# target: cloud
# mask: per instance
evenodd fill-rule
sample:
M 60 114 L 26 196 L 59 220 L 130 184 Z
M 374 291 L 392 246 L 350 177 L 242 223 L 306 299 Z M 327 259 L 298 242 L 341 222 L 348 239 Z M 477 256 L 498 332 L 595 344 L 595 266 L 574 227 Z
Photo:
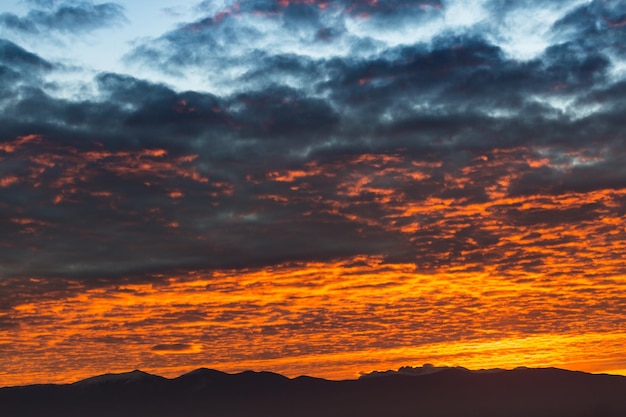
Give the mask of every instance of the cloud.
M 354 369 L 375 369 L 379 363 L 424 363 L 428 358 L 437 363 L 462 362 L 473 369 L 498 363 L 514 366 L 535 357 L 533 366 L 563 363 L 562 355 L 589 360 L 589 348 L 596 346 L 593 360 L 619 357 L 625 336 L 612 330 L 623 322 L 624 293 L 618 276 L 584 276 L 567 272 L 552 276 L 526 269 L 510 276 L 501 276 L 492 271 L 471 271 L 425 274 L 410 264 L 387 263 L 378 257 L 361 257 L 334 262 L 293 263 L 253 269 L 194 271 L 142 282 L 134 280 L 98 288 L 84 288 L 70 296 L 32 299 L 30 303 L 17 305 L 12 311 L 19 328 L 10 329 L 13 344 L 0 347 L 4 355 L 28 345 L 19 358 L 7 364 L 8 381 L 27 374 L 31 381 L 56 369 L 51 378 L 58 380 L 72 379 L 76 372 L 90 374 L 140 365 L 176 374 L 203 364 L 234 371 L 244 368 L 281 368 L 295 377 L 307 369 L 316 369 L 316 375 L 354 376 Z M 192 345 L 202 349 L 183 357 L 172 352 L 185 351 Z M 583 324 L 584 334 L 568 334 L 569 328 Z M 34 330 L 49 328 L 45 335 L 32 339 Z M 86 283 L 75 279 L 74 286 Z M 17 295 L 18 287 L 8 292 Z
M 181 343 L 175 343 L 173 344 L 162 344 L 156 345 L 151 348 L 151 351 L 158 354 L 180 354 L 197 353 L 202 349 L 197 345 L 193 344 Z
M 11 68 L 21 71 L 30 72 L 34 70 L 38 71 L 45 70 L 50 70 L 53 68 L 52 64 L 48 62 L 44 59 L 24 49 L 18 45 L 6 39 L 0 39 L 0 56 L 2 59 L 2 64 L 4 68 Z
M 618 357 L 625 343 L 615 329 L 623 325 L 626 185 L 622 10 L 619 2 L 475 2 L 258 1 L 201 3 L 193 18 L 156 37 L 136 39 L 123 72 L 87 72 L 30 50 L 18 39 L 0 41 L 0 336 L 11 341 L 0 345 L 0 356 L 13 357 L 17 345 L 21 353 L 6 371 L 34 382 L 44 373 L 69 380 L 69 368 L 87 374 L 129 366 L 172 370 L 210 364 L 238 371 L 241 366 L 336 373 L 352 367 L 371 370 L 372 362 L 414 363 L 517 362 L 531 356 L 543 364 L 587 356 L 590 346 L 604 346 L 591 361 Z M 111 6 L 106 13 L 90 3 L 30 2 L 38 13 L 3 17 L 6 33 L 32 33 L 75 34 L 121 22 L 121 9 Z M 78 10 L 68 21 L 58 16 L 64 7 Z
M 0 108 L 7 110 L 15 102 L 15 98 L 28 90 L 40 87 L 44 82 L 45 76 L 50 73 L 55 68 L 54 64 L 28 51 L 16 44 L 8 40 L 0 38 Z
M 57 0 L 24 0 L 24 2 L 38 8 L 47 9 L 53 9 L 56 4 L 60 3 L 64 3 L 64 1 L 62 0 L 61 1 Z M 70 2 L 66 2 L 71 4 L 72 1 L 70 0 Z
M 10 330 L 15 328 L 19 326 L 19 324 L 16 320 L 9 316 L 4 315 L 0 315 L 0 331 Z
M 467 370 L 466 368 L 460 367 L 436 366 L 429 364 L 425 364 L 419 367 L 405 366 L 401 367 L 397 370 L 376 371 L 368 372 L 362 372 L 359 377 L 360 379 L 399 375 L 416 376 L 427 375 L 450 369 Z M 502 370 L 493 369 L 485 372 L 497 372 Z M 482 372 L 480 371 L 472 371 L 475 372 Z
M 365 2 L 254 2 L 217 8 L 204 3 L 200 17 L 156 38 L 141 41 L 127 59 L 178 76 L 200 75 L 215 88 L 183 91 L 136 74 L 99 73 L 79 87 L 80 95 L 58 96 L 46 77 L 63 74 L 63 67 L 8 41 L 0 42 L 2 101 L 0 146 L 0 308 L 27 329 L 54 322 L 55 300 L 73 300 L 65 308 L 76 313 L 66 326 L 86 326 L 90 336 L 106 331 L 115 337 L 105 343 L 141 346 L 141 353 L 199 353 L 199 346 L 224 361 L 354 351 L 483 337 L 479 329 L 488 328 L 510 337 L 580 325 L 597 332 L 607 331 L 607 319 L 619 321 L 620 284 L 611 280 L 625 273 L 623 221 L 626 196 L 623 102 L 624 82 L 615 76 L 621 56 L 615 37 L 621 33 L 619 12 L 600 3 L 563 10 L 547 28 L 548 44 L 523 59 L 511 53 L 497 29 L 473 24 L 442 27 L 417 39 L 397 37 L 402 28 L 442 24 L 453 3 L 396 2 L 394 9 Z M 603 307 L 580 295 L 589 288 L 610 303 Z M 246 345 L 225 353 L 210 347 L 217 339 L 232 347 L 244 340 Z M 156 299 L 148 318 L 131 308 Z M 69 348 L 78 342 L 59 333 L 49 337 Z M 580 311 L 576 319 L 548 309 L 544 306 Z M 250 299 L 242 299 L 247 285 L 264 289 Z M 509 2 L 498 13 L 514 15 L 519 7 Z M 503 291 L 512 283 L 521 283 L 523 291 Z M 45 12 L 54 17 L 61 8 L 53 5 Z M 593 48 L 586 46 L 585 36 L 595 36 Z M 485 294 L 474 294 L 489 279 Z M 337 337 L 352 332 L 343 346 Z M 187 343 L 190 331 L 199 345 Z M 157 332 L 172 328 L 166 339 Z
M 25 16 L 21 17 L 11 13 L 0 13 L 0 27 L 23 34 L 35 35 L 52 32 L 77 34 L 87 32 L 117 24 L 126 22 L 123 7 L 115 3 L 103 3 L 95 4 L 88 2 L 60 2 L 37 1 L 32 3 L 37 8 L 28 12 Z
M 498 261 L 505 271 L 518 260 L 478 248 L 501 243 L 520 230 L 497 231 L 493 225 L 524 224 L 536 217 L 552 227 L 597 218 L 600 212 L 615 215 L 624 181 L 621 141 L 610 133 L 624 124 L 619 114 L 621 84 L 611 79 L 612 59 L 603 50 L 576 49 L 575 39 L 548 47 L 535 58 L 525 61 L 510 58 L 498 45 L 472 30 L 435 36 L 428 42 L 369 49 L 368 55 L 350 49 L 328 56 L 274 50 L 272 35 L 288 29 L 285 14 L 321 26 L 333 6 L 344 20 L 349 6 L 253 3 L 185 25 L 139 48 L 134 56 L 184 73 L 191 67 L 208 68 L 216 80 L 229 80 L 238 87 L 213 92 L 183 91 L 128 75 L 101 73 L 93 81 L 98 94 L 82 101 L 55 98 L 34 81 L 19 92 L 4 113 L 2 189 L 6 191 L 3 228 L 12 239 L 4 260 L 14 259 L 4 273 L 17 276 L 118 277 L 192 268 L 250 267 L 288 261 L 327 260 L 364 254 L 379 254 L 396 261 L 410 261 L 427 270 L 447 264 L 453 254 L 469 270 Z M 14 68 L 36 67 L 51 71 L 53 65 L 13 44 L 5 43 L 7 62 Z M 544 199 L 587 192 L 593 202 L 577 196 L 573 207 L 543 207 Z M 535 197 L 536 205 L 520 211 L 513 199 Z M 440 13 L 437 7 L 408 5 L 418 13 Z M 268 36 L 265 48 L 245 46 L 258 40 L 255 35 Z M 357 6 L 385 18 L 389 11 L 374 9 L 364 3 Z M 26 257 L 37 244 L 52 251 Z M 476 204 L 484 208 L 483 217 L 471 212 Z M 20 71 L 6 71 L 7 85 Z M 598 200 L 595 193 L 613 193 L 605 200 Z M 303 44 L 317 40 L 303 35 Z

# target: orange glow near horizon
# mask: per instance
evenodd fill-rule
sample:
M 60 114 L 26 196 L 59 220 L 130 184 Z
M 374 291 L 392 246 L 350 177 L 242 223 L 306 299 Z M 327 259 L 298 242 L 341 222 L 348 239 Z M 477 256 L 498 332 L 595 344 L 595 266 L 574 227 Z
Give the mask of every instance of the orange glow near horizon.
M 564 2 L 401 0 L 297 0 L 161 2 L 135 1 L 5 0 L 0 11 L 0 328 L 0 388 L 36 384 L 65 384 L 104 374 L 142 371 L 172 379 L 202 367 L 233 374 L 250 370 L 342 381 L 409 366 L 461 367 L 471 370 L 549 367 L 626 376 L 626 116 L 626 1 L 574 1 Z M 374 407 L 345 393 L 356 409 L 404 410 L 399 391 L 391 384 L 374 394 L 392 393 Z M 509 397 L 478 404 L 467 390 L 451 409 L 494 410 Z M 315 395 L 293 395 L 289 402 L 305 407 Z M 589 408 L 612 411 L 592 397 Z M 442 411 L 439 393 L 428 409 Z
M 259 249 L 267 235 L 269 249 L 237 265 L 259 264 L 284 250 L 289 255 L 279 259 L 333 259 L 326 261 L 296 261 L 255 268 L 225 269 L 196 269 L 183 263 L 178 274 L 135 276 L 98 280 L 87 277 L 4 277 L 0 282 L 0 358 L 0 386 L 50 382 L 69 382 L 98 374 L 139 369 L 170 377 L 204 366 L 230 372 L 252 369 L 279 372 L 291 377 L 303 374 L 336 379 L 355 378 L 359 373 L 428 363 L 475 368 L 530 366 L 557 366 L 592 372 L 626 373 L 626 263 L 626 222 L 623 215 L 626 190 L 609 185 L 586 189 L 567 182 L 578 166 L 597 163 L 604 151 L 560 152 L 548 149 L 503 149 L 468 158 L 464 162 L 439 160 L 417 161 L 400 153 L 380 155 L 368 154 L 323 161 L 315 160 L 287 169 L 242 173 L 241 180 L 217 177 L 196 167 L 197 155 L 170 155 L 165 149 L 112 151 L 97 147 L 87 152 L 69 145 L 60 147 L 35 134 L 4 143 L 1 157 L 23 159 L 22 176 L 1 176 L 0 187 L 50 191 L 49 204 L 98 208 L 102 212 L 128 215 L 119 230 L 129 226 L 146 234 L 142 242 L 161 238 L 165 243 L 147 256 L 161 257 L 179 243 L 201 254 L 227 246 L 245 258 L 250 237 Z M 36 211 L 8 216 L 9 229 L 38 255 L 34 242 L 66 224 Z M 129 215 L 124 202 L 134 199 L 132 192 L 98 179 L 103 176 L 132 182 L 150 196 L 150 204 Z M 320 228 L 330 235 L 314 242 L 320 250 L 337 240 L 339 252 L 289 252 L 287 245 L 305 244 Z M 304 237 L 271 239 L 272 230 L 299 233 L 303 226 Z M 91 224 L 78 224 L 69 233 L 92 238 Z M 116 236 L 98 228 L 104 238 L 98 251 L 118 243 Z M 547 172 L 560 178 L 547 185 L 533 176 Z M 177 214 L 182 206 L 200 206 L 199 212 Z M 228 242 L 230 226 L 239 233 Z M 12 239 L 1 243 L 11 249 Z
M 558 366 L 593 372 L 623 373 L 626 363 L 623 353 L 626 334 L 616 330 L 615 321 L 623 319 L 619 311 L 600 305 L 625 294 L 624 276 L 606 276 L 602 279 L 562 276 L 555 280 L 527 273 L 523 282 L 489 273 L 447 272 L 420 275 L 412 264 L 385 264 L 380 257 L 361 257 L 329 263 L 286 264 L 264 269 L 197 273 L 182 277 L 163 277 L 158 284 L 133 284 L 81 290 L 66 299 L 41 300 L 15 306 L 12 313 L 19 326 L 0 331 L 0 356 L 7 359 L 0 372 L 0 386 L 47 382 L 70 382 L 100 373 L 128 371 L 137 368 L 171 378 L 201 366 L 232 372 L 249 369 L 277 371 L 291 377 L 306 374 L 334 379 L 355 378 L 358 373 L 431 363 L 476 368 L 531 366 Z M 600 293 L 603 297 L 589 297 L 589 291 Z M 19 345 L 20 355 L 10 354 Z

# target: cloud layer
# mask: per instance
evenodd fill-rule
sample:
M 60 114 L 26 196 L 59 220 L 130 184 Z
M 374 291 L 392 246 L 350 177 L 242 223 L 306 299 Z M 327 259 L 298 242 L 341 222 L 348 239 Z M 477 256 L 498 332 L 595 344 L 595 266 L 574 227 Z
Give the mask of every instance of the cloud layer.
M 292 299 L 262 317 L 284 317 L 280 324 L 238 323 L 245 311 L 231 311 L 238 299 L 195 309 L 202 316 L 226 323 L 216 339 L 230 340 L 226 332 L 257 331 L 274 341 L 297 322 L 306 328 L 288 330 L 309 340 L 335 333 L 354 342 L 351 351 L 382 349 L 496 335 L 614 333 L 623 321 L 626 193 L 625 80 L 626 7 L 619 1 L 561 2 L 474 2 L 461 14 L 461 1 L 256 1 L 244 2 L 203 2 L 196 6 L 198 20 L 186 22 L 156 38 L 141 39 L 126 55 L 127 73 L 100 72 L 88 81 L 73 81 L 71 95 L 65 92 L 74 70 L 20 45 L 16 37 L 0 41 L 0 306 L 0 346 L 12 346 L 15 327 L 32 330 L 36 323 L 21 308 L 59 302 L 96 291 L 115 291 L 121 285 L 173 285 L 168 279 L 195 282 L 188 274 L 241 273 L 259 273 L 279 266 L 296 275 L 316 263 L 347 269 L 351 262 L 363 262 L 377 272 L 399 265 L 437 280 L 457 274 L 460 280 L 488 279 L 494 294 L 503 291 L 520 303 L 516 314 L 499 309 L 505 301 L 484 304 L 488 294 L 466 298 L 464 283 L 448 299 L 401 303 L 402 314 L 394 307 L 387 324 L 382 313 L 368 316 L 366 297 L 359 296 L 348 314 L 342 292 L 333 293 L 323 314 L 328 330 L 321 330 L 314 303 L 303 309 Z M 34 36 L 50 30 L 65 37 L 125 21 L 123 6 L 115 4 L 33 2 L 33 10 L 24 16 L 1 14 L 3 33 Z M 156 354 L 200 352 L 212 337 L 198 336 L 199 340 L 151 340 L 140 345 Z M 308 291 L 308 278 L 278 283 L 269 275 L 254 276 L 253 286 Z M 461 332 L 467 312 L 475 310 L 496 316 L 469 333 Z M 438 313 L 424 318 L 421 308 L 435 312 L 439 302 L 461 309 L 445 313 L 456 320 L 449 329 Z M 560 292 L 564 306 L 544 322 L 533 319 Z M 409 295 L 420 290 L 403 288 L 403 271 L 383 285 Z M 203 88 L 182 90 L 153 76 L 198 83 Z M 321 343 L 311 341 L 309 347 L 297 345 L 299 354 L 326 353 Z M 424 328 L 404 328 L 401 322 L 418 316 Z M 126 332 L 110 340 L 131 342 Z M 610 317 L 600 326 L 588 317 Z M 361 325 L 351 321 L 362 315 L 369 318 Z M 245 360 L 264 357 L 259 350 Z M 142 293 L 132 300 L 141 305 Z
M 45 35 L 51 32 L 56 32 L 77 34 L 94 30 L 125 21 L 123 7 L 114 3 L 105 3 L 95 4 L 88 2 L 71 1 L 64 3 L 42 1 L 44 2 L 32 2 L 36 7 L 25 16 L 21 16 L 7 12 L 0 14 L 0 27 L 5 30 L 31 35 Z

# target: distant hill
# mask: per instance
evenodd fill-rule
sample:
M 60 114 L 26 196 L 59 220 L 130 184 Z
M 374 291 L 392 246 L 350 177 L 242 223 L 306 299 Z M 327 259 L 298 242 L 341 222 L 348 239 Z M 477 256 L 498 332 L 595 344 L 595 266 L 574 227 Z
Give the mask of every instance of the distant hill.
M 556 368 L 474 371 L 462 368 L 408 367 L 397 371 L 369 374 L 357 380 L 331 381 L 308 377 L 289 378 L 269 372 L 247 372 L 232 374 L 206 369 L 199 369 L 174 379 L 169 379 L 137 371 L 121 374 L 108 374 L 65 385 L 35 385 L 0 389 L 0 414 L 5 417 L 270 417 L 496 417 L 626 417 L 626 377 L 567 371 Z

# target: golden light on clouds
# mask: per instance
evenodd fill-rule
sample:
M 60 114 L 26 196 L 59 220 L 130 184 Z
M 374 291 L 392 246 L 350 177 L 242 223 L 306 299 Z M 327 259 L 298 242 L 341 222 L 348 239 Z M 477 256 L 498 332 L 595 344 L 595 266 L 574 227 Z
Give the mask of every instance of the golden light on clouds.
M 185 267 L 169 275 L 158 272 L 109 278 L 69 277 L 16 277 L 0 282 L 14 298 L 3 298 L 8 306 L 0 316 L 0 357 L 7 358 L 0 369 L 0 385 L 46 382 L 68 382 L 96 374 L 138 368 L 171 377 L 197 367 L 211 367 L 226 371 L 271 370 L 294 376 L 304 374 L 332 378 L 352 378 L 362 372 L 429 363 L 470 367 L 561 366 L 597 372 L 622 372 L 626 369 L 625 344 L 626 244 L 623 211 L 626 189 L 615 187 L 581 189 L 567 184 L 567 176 L 581 164 L 595 164 L 601 156 L 592 152 L 560 153 L 538 148 L 498 150 L 469 159 L 455 169 L 442 160 L 416 161 L 399 154 L 363 154 L 338 160 L 312 161 L 296 169 L 244 176 L 245 185 L 210 178 L 195 166 L 196 155 L 171 156 L 163 149 L 112 152 L 100 149 L 84 152 L 72 146 L 57 148 L 36 134 L 3 144 L 5 154 L 26 151 L 31 158 L 20 179 L 4 176 L 6 187 L 19 183 L 38 190 L 46 184 L 62 205 L 95 204 L 101 216 L 118 215 L 134 240 L 167 256 L 168 239 L 178 239 L 182 248 L 203 244 L 201 253 L 219 253 L 234 244 L 241 256 L 253 256 L 265 246 L 277 245 L 264 256 L 289 249 L 281 239 L 303 233 L 296 242 L 323 236 L 317 229 L 328 224 L 330 236 L 316 245 L 343 248 L 341 227 L 374 254 L 337 256 L 333 260 L 276 262 L 271 266 L 227 268 Z M 54 217 L 38 218 L 36 213 L 15 215 L 8 220 L 16 236 L 44 236 L 59 228 Z M 127 208 L 131 193 L 107 186 L 112 178 L 131 179 L 145 194 L 132 211 Z M 176 213 L 188 199 L 200 196 L 214 199 L 189 218 Z M 238 210 L 219 210 L 245 186 L 254 203 Z M 557 186 L 524 178 L 545 174 L 544 167 L 565 175 Z M 102 229 L 95 236 L 100 252 L 110 247 L 111 237 Z M 248 253 L 239 249 L 250 233 L 261 233 Z M 74 230 L 92 240 L 92 224 L 86 223 Z M 273 212 L 292 213 L 293 224 L 271 216 Z M 89 182 L 105 175 L 101 188 L 88 190 Z M 211 223 L 203 212 L 215 209 L 220 223 Z M 149 231 L 162 229 L 164 239 L 156 239 Z M 152 204 L 164 197 L 169 206 Z M 158 264 L 158 254 L 147 259 Z M 133 263 L 144 261 L 132 254 Z M 106 267 L 117 270 L 112 260 Z
M 428 363 L 472 368 L 554 366 L 597 372 L 626 373 L 626 166 L 623 2 L 514 2 L 327 0 L 271 0 L 206 2 L 158 11 L 152 3 L 120 0 L 119 5 L 53 1 L 10 2 L 0 25 L 0 385 L 71 381 L 95 375 L 137 369 L 172 377 L 202 366 L 231 372 L 250 369 L 333 378 L 354 378 L 360 373 Z M 80 39 L 93 39 L 98 48 L 81 49 Z M 83 18 L 72 21 L 61 18 L 69 11 Z M 532 25 L 524 17 L 540 15 Z M 160 18 L 145 24 L 155 12 Z
M 0 372 L 2 386 L 42 381 L 68 382 L 94 374 L 138 368 L 172 377 L 202 365 L 228 371 L 255 369 L 275 370 L 290 376 L 305 374 L 333 378 L 354 378 L 358 371 L 381 370 L 425 363 L 466 366 L 472 368 L 530 366 L 571 366 L 588 371 L 609 372 L 626 368 L 626 359 L 622 354 L 626 336 L 615 323 L 622 322 L 626 285 L 622 276 L 585 277 L 527 274 L 523 277 L 501 276 L 488 272 L 444 272 L 420 275 L 412 264 L 386 264 L 378 257 L 360 257 L 331 263 L 288 264 L 253 270 L 230 270 L 162 278 L 157 283 L 132 284 L 80 290 L 70 298 L 42 300 L 15 306 L 11 315 L 17 326 L 0 331 L 0 355 L 9 359 Z M 20 355 L 10 354 L 18 346 Z

